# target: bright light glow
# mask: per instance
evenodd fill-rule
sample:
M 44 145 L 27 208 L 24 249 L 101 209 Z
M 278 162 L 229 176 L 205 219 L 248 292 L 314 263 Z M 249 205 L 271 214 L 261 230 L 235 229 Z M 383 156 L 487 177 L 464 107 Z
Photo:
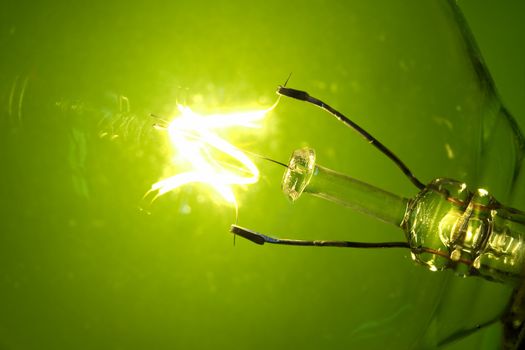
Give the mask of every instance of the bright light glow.
M 232 186 L 253 184 L 259 180 L 259 170 L 250 158 L 241 150 L 233 145 L 225 139 L 219 136 L 218 132 L 224 129 L 236 127 L 255 128 L 261 127 L 259 122 L 277 105 L 278 101 L 272 106 L 264 110 L 226 114 L 219 114 L 203 116 L 193 111 L 187 106 L 178 105 L 178 109 L 181 115 L 173 120 L 167 127 L 170 140 L 176 153 L 174 160 L 175 165 L 189 164 L 189 171 L 177 174 L 153 184 L 148 193 L 156 192 L 155 198 L 189 183 L 200 183 L 207 184 L 224 198 L 227 202 L 237 206 L 237 203 Z

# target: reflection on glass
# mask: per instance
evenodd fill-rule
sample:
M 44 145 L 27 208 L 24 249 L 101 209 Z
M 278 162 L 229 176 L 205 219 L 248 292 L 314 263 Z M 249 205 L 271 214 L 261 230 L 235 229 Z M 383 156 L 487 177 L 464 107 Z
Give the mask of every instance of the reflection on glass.
M 421 179 L 450 178 L 487 191 L 500 202 L 515 208 L 524 208 L 523 195 L 513 194 L 522 183 L 523 139 L 510 114 L 504 109 L 454 2 L 433 0 L 297 2 L 293 1 L 202 1 L 183 0 L 169 3 L 112 1 L 76 4 L 60 2 L 27 5 L 12 1 L 0 11 L 0 135 L 2 168 L 0 238 L 0 347 L 10 349 L 171 349 L 175 348 L 304 349 L 339 348 L 378 349 L 387 344 L 394 349 L 435 348 L 439 343 L 489 322 L 506 310 L 514 288 L 479 278 L 462 278 L 450 271 L 432 273 L 412 263 L 407 249 L 372 250 L 264 249 L 239 239 L 234 247 L 227 230 L 235 218 L 232 208 L 215 203 L 193 186 L 186 186 L 157 200 L 147 216 L 137 208 L 149 186 L 168 174 L 173 151 L 168 136 L 153 129 L 150 114 L 169 115 L 179 102 L 204 115 L 243 105 L 263 110 L 275 101 L 275 87 L 293 72 L 290 82 L 331 103 L 391 147 Z M 292 150 L 307 146 L 315 150 L 322 165 L 404 198 L 414 198 L 418 191 L 378 153 L 321 112 L 297 101 L 282 100 L 262 129 L 247 141 L 242 134 L 232 134 L 231 143 L 242 149 L 284 160 Z M 279 192 L 282 168 L 253 158 L 260 171 L 260 182 L 237 194 L 240 225 L 307 238 L 366 241 L 403 241 L 403 233 L 392 225 L 386 225 L 335 204 L 306 196 L 292 205 Z M 497 348 L 502 333 L 495 323 L 449 346 Z

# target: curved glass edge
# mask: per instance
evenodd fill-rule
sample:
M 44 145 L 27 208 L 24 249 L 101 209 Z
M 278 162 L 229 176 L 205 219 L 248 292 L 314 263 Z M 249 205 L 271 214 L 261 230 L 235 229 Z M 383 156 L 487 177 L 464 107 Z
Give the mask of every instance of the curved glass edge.
M 516 288 L 508 290 L 494 289 L 488 284 L 474 283 L 468 285 L 460 279 L 450 278 L 443 290 L 443 294 L 423 341 L 425 347 L 432 348 L 444 346 L 448 349 L 463 348 L 462 344 L 487 344 L 501 338 L 497 343 L 502 344 L 504 349 L 517 349 L 523 343 L 525 318 L 525 281 Z M 465 49 L 469 58 L 479 85 L 488 97 L 488 104 L 482 109 L 487 112 L 481 117 L 482 125 L 479 135 L 479 152 L 476 158 L 476 175 L 471 186 L 489 189 L 501 202 L 524 211 L 525 207 L 525 176 L 523 170 L 525 155 L 525 139 L 515 119 L 500 101 L 497 90 L 485 64 L 475 40 L 459 7 L 454 0 L 447 0 L 446 7 L 457 24 L 458 29 L 465 40 Z M 466 327 L 463 331 L 453 332 L 454 326 L 445 324 L 453 317 L 451 310 L 461 306 L 466 300 L 458 302 L 460 295 L 466 295 L 471 291 L 471 298 L 466 304 L 480 311 L 475 318 L 470 314 L 470 320 L 485 318 L 485 324 L 472 324 L 472 328 Z M 507 300 L 507 305 L 502 313 L 488 306 L 496 299 L 501 304 Z M 469 316 L 464 320 L 451 323 L 465 325 L 469 324 Z M 499 316 L 491 318 L 491 313 Z M 485 334 L 491 333 L 489 338 Z

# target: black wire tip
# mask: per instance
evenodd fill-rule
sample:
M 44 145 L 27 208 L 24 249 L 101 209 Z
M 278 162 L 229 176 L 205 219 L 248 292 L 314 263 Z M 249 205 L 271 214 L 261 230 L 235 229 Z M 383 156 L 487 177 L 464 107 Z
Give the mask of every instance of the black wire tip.
M 277 90 L 277 94 L 303 101 L 309 101 L 311 97 L 307 92 L 290 88 L 288 88 L 283 86 L 279 86 Z
M 267 241 L 267 237 L 261 234 L 251 230 L 241 227 L 237 225 L 231 225 L 230 232 L 231 232 L 236 235 L 238 235 L 252 242 L 257 244 L 262 245 Z

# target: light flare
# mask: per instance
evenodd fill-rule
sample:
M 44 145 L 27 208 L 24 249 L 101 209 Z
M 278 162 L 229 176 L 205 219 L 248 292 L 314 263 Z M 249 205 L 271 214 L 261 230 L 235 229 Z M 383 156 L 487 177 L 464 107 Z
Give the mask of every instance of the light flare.
M 177 106 L 181 115 L 174 119 L 166 128 L 172 145 L 178 156 L 173 158 L 176 165 L 187 164 L 191 167 L 189 171 L 177 174 L 154 183 L 146 195 L 155 193 L 153 200 L 166 193 L 188 184 L 195 183 L 207 184 L 214 190 L 227 202 L 237 207 L 237 202 L 232 186 L 253 184 L 258 181 L 260 174 L 256 165 L 244 152 L 225 139 L 218 135 L 218 131 L 234 127 L 259 128 L 262 120 L 268 112 L 275 108 L 279 101 L 279 99 L 269 108 L 262 110 L 225 114 L 201 115 L 193 111 L 190 107 L 181 105 Z M 223 161 L 224 156 L 230 161 Z

